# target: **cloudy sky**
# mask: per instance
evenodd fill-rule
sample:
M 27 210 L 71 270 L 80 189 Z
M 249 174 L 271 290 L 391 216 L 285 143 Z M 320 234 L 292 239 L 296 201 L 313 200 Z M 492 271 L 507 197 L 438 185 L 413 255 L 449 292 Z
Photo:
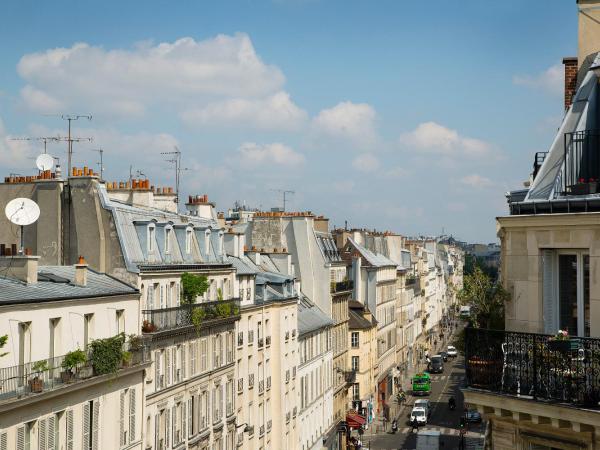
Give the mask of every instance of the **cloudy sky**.
M 13 137 L 65 134 L 66 123 L 55 115 L 69 113 L 92 114 L 94 119 L 74 121 L 74 135 L 95 138 L 92 143 L 75 144 L 74 165 L 96 165 L 99 155 L 91 149 L 105 149 L 106 180 L 125 180 L 131 166 L 147 175 L 155 185 L 173 185 L 174 172 L 161 154 L 178 146 L 183 154 L 183 193 L 208 194 L 222 211 L 237 200 L 265 209 L 281 204 L 279 189 L 296 191 L 289 199 L 289 209 L 308 210 L 331 217 L 333 224 L 392 230 L 408 235 L 449 233 L 468 241 L 495 241 L 495 217 L 506 213 L 504 192 L 519 187 L 528 176 L 535 152 L 546 150 L 562 117 L 562 57 L 576 55 L 576 5 L 574 0 L 432 1 L 269 0 L 173 2 L 162 1 L 44 2 L 6 0 L 0 8 L 0 165 L 6 173 L 34 173 L 34 158 L 44 146 L 34 141 L 14 141 Z M 66 164 L 66 144 L 49 144 L 49 151 Z

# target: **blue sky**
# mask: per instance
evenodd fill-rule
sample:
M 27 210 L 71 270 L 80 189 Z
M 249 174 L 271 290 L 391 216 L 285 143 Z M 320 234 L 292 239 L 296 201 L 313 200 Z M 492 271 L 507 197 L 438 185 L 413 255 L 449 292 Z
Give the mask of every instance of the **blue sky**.
M 546 150 L 562 115 L 562 57 L 577 54 L 576 1 L 380 1 L 240 1 L 198 2 L 187 1 L 69 2 L 6 1 L 1 4 L 0 51 L 0 163 L 6 172 L 32 173 L 32 159 L 41 147 L 33 143 L 10 140 L 16 136 L 40 136 L 62 132 L 65 124 L 51 113 L 92 113 L 93 121 L 76 123 L 76 135 L 94 137 L 94 143 L 75 145 L 74 163 L 93 165 L 98 158 L 91 148 L 105 148 L 107 180 L 126 180 L 130 165 L 148 175 L 155 185 L 172 185 L 172 172 L 159 153 L 180 146 L 185 168 L 182 192 L 208 194 L 224 210 L 236 200 L 264 209 L 279 205 L 278 195 L 271 189 L 293 189 L 289 207 L 329 216 L 334 224 L 390 230 L 409 235 L 448 232 L 467 241 L 494 241 L 496 216 L 506 213 L 504 191 L 520 187 L 528 176 L 535 151 Z M 65 161 L 64 145 L 50 145 L 49 151 Z

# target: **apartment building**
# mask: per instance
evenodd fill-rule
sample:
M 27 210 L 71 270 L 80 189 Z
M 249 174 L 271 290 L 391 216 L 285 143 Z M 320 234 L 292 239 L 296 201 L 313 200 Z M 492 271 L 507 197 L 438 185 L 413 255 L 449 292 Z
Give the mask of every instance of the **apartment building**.
M 139 336 L 139 293 L 137 289 L 114 278 L 90 269 L 83 261 L 75 266 L 58 266 L 38 265 L 39 256 L 0 256 L 3 276 L 0 280 L 0 330 L 9 337 L 2 351 L 8 353 L 0 358 L 0 448 L 22 450 L 33 448 L 50 450 L 71 449 L 99 450 L 104 449 L 143 449 L 145 429 L 143 409 L 145 391 L 144 372 L 150 367 L 144 341 Z
M 349 303 L 349 328 L 348 332 L 349 354 L 352 369 L 355 373 L 355 379 L 351 389 L 351 403 L 352 409 L 357 411 L 362 416 L 366 418 L 369 424 L 374 420 L 374 407 L 376 396 L 375 388 L 377 383 L 378 375 L 377 332 L 377 322 L 368 307 L 354 300 Z M 355 423 L 354 427 L 361 426 L 361 423 Z
M 25 238 L 26 245 L 40 254 L 40 260 L 46 264 L 66 264 L 83 254 L 91 267 L 132 284 L 140 290 L 142 307 L 138 323 L 150 346 L 153 367 L 146 372 L 145 413 L 145 448 L 158 450 L 185 444 L 190 448 L 233 448 L 236 439 L 234 382 L 235 374 L 235 321 L 239 319 L 239 299 L 234 297 L 235 268 L 226 260 L 224 249 L 224 232 L 218 228 L 214 206 L 206 196 L 189 197 L 186 214 L 177 213 L 176 197 L 171 188 L 153 188 L 146 179 L 118 183 L 102 182 L 88 170 L 73 169 L 73 174 L 66 180 L 59 178 L 19 182 L 10 179 L 0 185 L 0 202 L 5 203 L 19 195 L 37 200 L 41 211 L 40 220 L 31 226 Z M 210 287 L 205 293 L 190 304 L 182 302 L 180 280 L 184 272 L 208 277 Z M 201 323 L 193 324 L 193 316 L 202 317 Z M 7 242 L 11 243 L 15 238 L 4 232 Z
M 300 356 L 300 362 L 298 372 L 300 387 L 299 392 L 298 449 L 306 450 L 339 449 L 339 437 L 337 433 L 337 425 L 333 418 L 333 402 L 334 380 L 332 340 L 331 328 L 333 324 L 332 319 L 306 298 L 301 296 L 298 306 L 298 324 Z
M 396 341 L 397 337 L 396 308 L 396 278 L 397 264 L 381 254 L 372 252 L 359 243 L 352 237 L 348 237 L 345 245 L 340 252 L 342 258 L 351 266 L 351 277 L 354 282 L 354 298 L 375 313 L 378 328 L 377 335 L 378 353 L 377 408 L 377 413 L 389 417 L 389 410 L 390 400 L 393 394 L 394 378 L 396 367 Z
M 512 297 L 505 305 L 505 331 L 470 329 L 466 336 L 466 371 L 468 387 L 465 391 L 465 399 L 480 410 L 490 422 L 489 440 L 494 449 L 525 448 L 600 449 L 599 419 L 600 385 L 597 378 L 600 329 L 598 301 L 600 297 L 599 265 L 600 207 L 597 186 L 600 174 L 598 128 L 598 69 L 600 62 L 597 25 L 599 1 L 578 1 L 580 61 L 575 58 L 565 58 L 565 100 L 566 114 L 547 154 L 536 155 L 534 173 L 524 189 L 510 192 L 507 196 L 510 214 L 496 219 L 501 243 L 501 281 Z M 567 330 L 568 336 L 558 336 L 558 330 Z
M 298 384 L 299 355 L 297 329 L 298 313 L 298 300 L 290 254 L 279 252 L 264 255 L 259 252 L 244 252 L 244 234 L 232 232 L 226 235 L 226 241 L 237 244 L 237 250 L 231 245 L 226 244 L 231 261 L 236 269 L 241 301 L 241 318 L 237 323 L 236 333 L 237 339 L 236 367 L 237 387 L 237 416 L 238 430 L 237 447 L 245 449 L 273 449 L 292 450 L 297 448 Z

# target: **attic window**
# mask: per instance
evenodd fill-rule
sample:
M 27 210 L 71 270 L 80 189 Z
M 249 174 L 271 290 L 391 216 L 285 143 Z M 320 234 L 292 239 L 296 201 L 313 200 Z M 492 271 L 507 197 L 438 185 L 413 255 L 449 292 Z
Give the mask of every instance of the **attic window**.
M 172 231 L 173 231 L 171 227 L 167 227 L 166 229 L 165 227 L 165 253 L 170 253 L 170 247 L 171 237 Z
M 190 254 L 191 253 L 192 245 L 192 240 L 193 232 L 191 228 L 187 228 L 186 231 L 186 235 L 185 248 L 186 254 Z
M 147 248 L 148 252 L 152 252 L 154 251 L 155 233 L 155 226 L 154 224 L 150 224 L 149 226 L 148 224 L 147 243 Z
M 209 229 L 207 229 L 205 233 L 205 244 L 204 242 L 205 254 L 208 256 L 210 253 L 210 242 L 211 230 Z

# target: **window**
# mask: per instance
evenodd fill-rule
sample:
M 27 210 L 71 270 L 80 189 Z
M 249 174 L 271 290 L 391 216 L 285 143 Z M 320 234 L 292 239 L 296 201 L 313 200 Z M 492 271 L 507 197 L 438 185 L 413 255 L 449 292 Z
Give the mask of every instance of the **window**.
M 354 400 L 359 400 L 360 398 L 360 394 L 359 383 L 354 383 L 352 386 L 352 395 Z
M 171 240 L 172 228 L 168 227 L 166 227 L 165 230 L 165 242 L 164 246 L 165 250 L 165 253 L 170 253 L 171 251 Z
M 119 426 L 120 446 L 123 447 L 128 445 L 136 440 L 136 391 L 133 387 L 120 392 L 120 417 Z
M 210 253 L 210 239 L 211 233 L 210 229 L 207 229 L 205 233 L 205 237 L 204 248 L 205 254 L 207 258 Z
M 93 329 L 94 315 L 95 314 L 91 313 L 89 314 L 85 314 L 84 317 L 84 349 L 87 349 L 89 343 L 93 338 Z
M 352 332 L 351 337 L 351 347 L 354 348 L 359 348 L 359 332 Z
M 49 359 L 53 359 L 57 354 L 60 350 L 60 318 L 53 318 L 49 320 L 49 329 L 50 333 L 49 340 Z M 50 362 L 50 365 L 53 365 L 53 362 Z
M 99 436 L 99 403 L 96 399 L 83 404 L 83 415 L 82 419 L 83 429 L 83 435 L 82 439 L 83 445 L 83 450 L 99 450 L 99 444 L 98 440 Z
M 125 317 L 123 308 L 118 310 L 116 310 L 116 334 L 124 333 L 125 331 Z
M 147 309 L 151 310 L 154 309 L 154 303 L 155 287 L 152 283 L 148 286 L 147 295 Z
M 200 342 L 200 372 L 203 372 L 207 370 L 207 355 L 208 351 L 207 338 L 202 338 Z
M 186 254 L 190 254 L 192 251 L 192 241 L 193 231 L 191 228 L 187 228 L 186 231 L 186 235 L 185 248 Z
M 16 450 L 30 450 L 31 446 L 31 439 L 32 429 L 35 422 L 29 422 L 17 428 L 16 445 Z
M 148 252 L 152 252 L 154 251 L 155 233 L 155 226 L 154 224 L 150 224 L 149 226 L 148 224 L 148 231 L 147 250 Z
M 557 329 L 567 330 L 570 335 L 590 336 L 590 261 L 588 253 L 580 250 L 542 250 L 541 258 L 543 285 L 543 312 L 544 332 L 548 334 L 555 334 Z
M 38 420 L 38 448 L 46 450 L 58 450 L 58 444 L 59 440 L 58 431 L 58 427 L 59 415 L 51 415 L 51 416 L 44 418 Z
M 352 370 L 354 371 L 358 371 L 359 369 L 359 357 L 357 356 L 352 356 L 352 360 L 351 362 L 352 366 Z

